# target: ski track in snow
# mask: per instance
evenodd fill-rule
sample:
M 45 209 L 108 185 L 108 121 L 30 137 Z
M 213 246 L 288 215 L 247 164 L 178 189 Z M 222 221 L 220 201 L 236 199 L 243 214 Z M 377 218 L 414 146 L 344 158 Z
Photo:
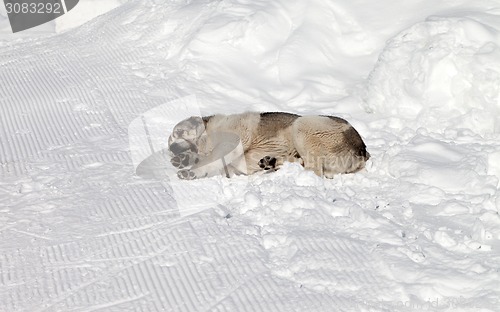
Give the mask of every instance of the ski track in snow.
M 160 4 L 133 0 L 78 28 L 56 36 L 0 44 L 0 311 L 497 311 L 500 304 L 500 198 L 499 194 L 500 160 L 500 7 L 493 1 L 460 1 L 453 5 L 416 0 L 403 4 L 388 0 L 373 5 L 361 1 L 314 1 L 172 1 Z M 308 114 L 334 114 L 348 118 L 363 136 L 372 156 L 365 171 L 324 180 L 292 163 L 275 173 L 230 179 L 215 177 L 198 183 L 183 181 L 186 199 L 200 187 L 218 204 L 187 217 L 179 210 L 170 181 L 146 180 L 134 175 L 127 128 L 139 115 L 175 99 L 196 94 L 202 114 L 241 112 L 245 110 L 280 110 Z M 391 14 L 381 9 L 391 5 Z

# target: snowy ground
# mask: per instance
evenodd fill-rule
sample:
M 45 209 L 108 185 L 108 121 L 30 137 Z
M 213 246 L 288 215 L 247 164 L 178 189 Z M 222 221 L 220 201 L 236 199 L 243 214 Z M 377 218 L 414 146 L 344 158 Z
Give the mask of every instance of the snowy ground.
M 55 36 L 0 43 L 0 311 L 500 311 L 500 5 L 497 0 L 432 1 L 303 0 L 146 1 L 132 0 L 76 29 Z M 145 179 L 135 174 L 132 143 L 138 139 L 130 129 L 134 122 L 160 106 L 175 111 L 177 99 L 196 97 L 196 109 L 205 115 L 249 110 L 284 111 L 306 114 L 334 114 L 348 119 L 362 135 L 372 156 L 365 171 L 325 180 L 290 163 L 274 174 L 228 179 L 221 177 L 181 183 L 172 179 Z M 201 212 L 188 215 L 181 201 L 194 201 Z

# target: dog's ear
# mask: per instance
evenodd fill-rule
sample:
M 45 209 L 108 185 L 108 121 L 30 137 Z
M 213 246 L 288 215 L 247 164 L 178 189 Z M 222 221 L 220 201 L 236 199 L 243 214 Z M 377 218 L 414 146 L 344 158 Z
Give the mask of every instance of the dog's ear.
M 198 150 L 197 144 L 205 129 L 204 123 L 202 118 L 194 116 L 183 120 L 176 125 L 173 130 L 169 137 L 168 142 L 169 150 L 175 155 L 177 155 L 188 150 L 197 154 Z
M 205 128 L 204 123 L 201 117 L 194 116 L 183 120 L 175 126 L 171 135 L 171 139 L 181 139 L 188 140 L 194 142 L 203 134 Z
M 190 133 L 190 134 L 194 134 L 194 136 L 196 139 L 196 140 L 201 137 L 205 130 L 205 124 L 204 120 L 200 117 L 196 116 L 193 116 L 185 120 L 191 125 L 191 129 L 194 130 L 194 133 Z

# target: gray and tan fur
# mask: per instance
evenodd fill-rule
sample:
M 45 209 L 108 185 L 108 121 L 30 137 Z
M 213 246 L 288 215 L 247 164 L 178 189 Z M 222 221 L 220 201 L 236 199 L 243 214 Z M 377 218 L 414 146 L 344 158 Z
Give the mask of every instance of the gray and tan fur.
M 331 116 L 303 116 L 281 112 L 262 113 L 248 112 L 234 115 L 216 115 L 205 117 L 191 117 L 178 123 L 169 138 L 169 148 L 173 156 L 171 163 L 179 169 L 178 176 L 183 179 L 193 179 L 225 173 L 228 177 L 237 174 L 251 174 L 277 169 L 286 161 L 301 163 L 305 169 L 314 171 L 317 175 L 332 178 L 335 174 L 356 172 L 363 169 L 370 156 L 362 139 L 358 133 L 346 120 Z

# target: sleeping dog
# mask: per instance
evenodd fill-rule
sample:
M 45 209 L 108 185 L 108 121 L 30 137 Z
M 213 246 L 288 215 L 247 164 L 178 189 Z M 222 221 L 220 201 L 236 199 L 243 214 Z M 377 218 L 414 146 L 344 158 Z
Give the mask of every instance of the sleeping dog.
M 216 115 L 205 117 L 191 117 L 180 122 L 175 126 L 169 138 L 169 149 L 172 155 L 171 162 L 178 170 L 178 177 L 182 179 L 193 179 L 223 174 L 228 177 L 239 174 L 249 174 L 277 170 L 285 161 L 298 162 L 307 170 L 313 170 L 317 175 L 329 178 L 341 173 L 353 173 L 363 169 L 370 156 L 362 139 L 356 130 L 344 119 L 331 116 L 304 116 L 281 112 L 258 113 L 254 112 L 229 115 Z

